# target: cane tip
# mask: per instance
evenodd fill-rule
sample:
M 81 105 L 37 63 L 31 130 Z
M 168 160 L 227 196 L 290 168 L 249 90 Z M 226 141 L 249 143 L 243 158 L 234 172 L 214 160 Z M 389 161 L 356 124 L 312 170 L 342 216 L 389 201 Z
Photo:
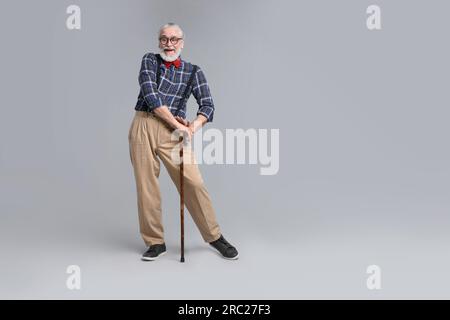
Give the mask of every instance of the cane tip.
M 180 262 L 184 263 L 185 261 L 184 257 L 181 257 Z

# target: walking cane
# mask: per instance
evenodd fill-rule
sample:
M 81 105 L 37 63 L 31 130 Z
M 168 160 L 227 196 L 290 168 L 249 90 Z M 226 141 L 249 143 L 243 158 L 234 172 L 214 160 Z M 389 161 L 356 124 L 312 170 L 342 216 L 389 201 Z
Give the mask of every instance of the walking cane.
M 180 149 L 179 153 L 180 157 L 180 208 L 181 230 L 181 257 L 180 262 L 184 263 L 185 262 L 184 255 L 184 173 L 183 152 L 183 136 L 180 136 L 179 140 L 180 142 Z

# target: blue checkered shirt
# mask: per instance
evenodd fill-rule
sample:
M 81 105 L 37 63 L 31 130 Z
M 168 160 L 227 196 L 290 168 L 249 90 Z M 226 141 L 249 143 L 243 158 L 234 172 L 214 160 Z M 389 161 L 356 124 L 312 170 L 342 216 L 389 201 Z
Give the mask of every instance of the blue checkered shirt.
M 140 90 L 137 103 L 136 102 L 135 110 L 151 112 L 156 108 L 161 106 L 166 105 L 174 116 L 178 115 L 186 119 L 186 105 L 187 101 L 184 101 L 180 109 L 177 109 L 187 84 L 190 75 L 193 69 L 193 65 L 181 59 L 181 64 L 178 69 L 172 64 L 168 69 L 163 62 L 160 66 L 160 81 L 159 88 L 157 88 L 156 75 L 157 57 L 152 53 L 146 53 L 142 59 L 141 67 L 138 80 L 140 85 Z M 202 114 L 207 118 L 207 122 L 212 122 L 214 111 L 214 104 L 206 78 L 199 66 L 191 84 L 192 90 L 188 93 L 187 97 L 193 94 L 199 106 L 197 114 Z

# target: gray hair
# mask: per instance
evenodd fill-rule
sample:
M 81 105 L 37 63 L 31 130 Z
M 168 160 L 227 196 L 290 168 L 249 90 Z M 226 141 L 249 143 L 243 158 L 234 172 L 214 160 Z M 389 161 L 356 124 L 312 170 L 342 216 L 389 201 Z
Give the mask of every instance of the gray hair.
M 167 28 L 170 27 L 177 27 L 181 32 L 181 37 L 184 38 L 185 36 L 183 31 L 179 25 L 171 22 L 167 23 L 161 27 L 160 27 L 158 35 L 158 37 L 160 36 L 162 31 Z

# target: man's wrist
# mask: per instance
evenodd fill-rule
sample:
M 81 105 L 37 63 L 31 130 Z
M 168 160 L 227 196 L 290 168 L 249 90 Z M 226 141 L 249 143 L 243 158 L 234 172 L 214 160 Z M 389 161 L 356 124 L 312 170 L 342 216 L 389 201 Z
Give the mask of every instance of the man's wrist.
M 204 125 L 207 121 L 206 117 L 202 115 L 199 115 L 191 122 L 190 127 L 192 127 L 192 131 L 195 132 Z
M 175 126 L 174 129 L 181 129 L 185 127 L 185 126 L 176 120 L 175 119 L 174 126 Z
M 191 122 L 190 122 L 189 126 L 190 130 L 194 133 L 198 130 L 199 126 L 199 125 L 196 119 L 194 120 Z

